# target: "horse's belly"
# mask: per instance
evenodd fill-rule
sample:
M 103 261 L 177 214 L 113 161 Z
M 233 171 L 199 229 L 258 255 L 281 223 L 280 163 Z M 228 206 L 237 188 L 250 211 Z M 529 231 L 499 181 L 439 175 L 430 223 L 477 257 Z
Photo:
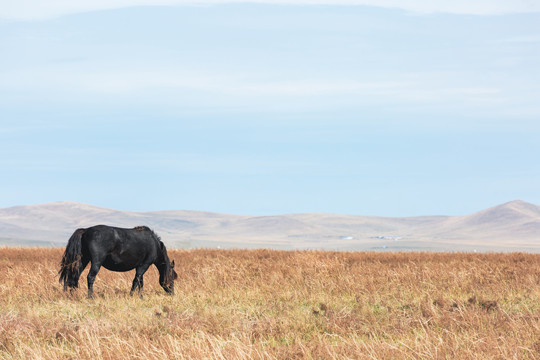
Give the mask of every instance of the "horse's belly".
M 108 258 L 103 262 L 102 266 L 109 270 L 114 271 L 124 272 L 125 271 L 129 271 L 137 267 L 138 264 L 128 263 L 119 261 L 115 261 L 114 258 Z

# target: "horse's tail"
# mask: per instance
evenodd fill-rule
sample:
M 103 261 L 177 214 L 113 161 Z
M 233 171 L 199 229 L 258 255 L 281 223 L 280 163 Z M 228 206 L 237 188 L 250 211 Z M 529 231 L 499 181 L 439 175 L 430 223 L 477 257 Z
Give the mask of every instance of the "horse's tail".
M 79 266 L 82 255 L 82 236 L 86 229 L 77 229 L 72 235 L 69 240 L 62 258 L 60 270 L 58 274 L 60 275 L 59 282 L 64 284 L 64 291 L 68 288 L 78 288 L 79 272 Z

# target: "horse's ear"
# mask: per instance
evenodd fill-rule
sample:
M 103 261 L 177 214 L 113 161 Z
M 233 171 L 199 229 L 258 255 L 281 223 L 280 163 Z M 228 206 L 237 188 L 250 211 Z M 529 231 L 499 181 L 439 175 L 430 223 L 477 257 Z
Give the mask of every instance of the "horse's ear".
M 176 267 L 175 266 L 175 262 L 176 261 L 172 260 L 171 265 L 172 268 Z

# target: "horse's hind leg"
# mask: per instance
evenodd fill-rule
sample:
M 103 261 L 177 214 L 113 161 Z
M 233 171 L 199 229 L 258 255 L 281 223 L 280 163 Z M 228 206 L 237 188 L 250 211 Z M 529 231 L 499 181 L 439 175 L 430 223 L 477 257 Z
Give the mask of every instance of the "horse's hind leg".
M 150 265 L 148 264 L 143 264 L 143 265 L 137 268 L 136 267 L 136 272 L 135 277 L 133 281 L 132 286 L 130 293 L 130 296 L 132 296 L 136 288 L 138 288 L 139 296 L 143 297 L 142 296 L 143 280 L 143 276 L 144 274 L 147 270 Z
M 75 287 L 76 288 L 78 287 L 78 283 L 80 278 L 80 276 L 88 264 L 90 260 L 89 258 L 83 257 L 82 257 L 80 262 L 79 265 L 78 271 L 74 279 Z
M 90 259 L 86 257 L 82 257 L 80 263 L 79 261 L 79 266 L 76 274 L 74 274 L 72 281 L 71 279 L 71 284 L 69 287 L 70 295 L 78 286 L 80 276 L 88 264 Z M 68 286 L 65 283 L 64 287 L 64 291 L 66 291 Z
M 93 286 L 95 279 L 96 276 L 100 269 L 101 265 L 101 263 L 97 262 L 92 262 L 87 278 L 88 284 L 88 298 L 92 298 L 94 297 Z

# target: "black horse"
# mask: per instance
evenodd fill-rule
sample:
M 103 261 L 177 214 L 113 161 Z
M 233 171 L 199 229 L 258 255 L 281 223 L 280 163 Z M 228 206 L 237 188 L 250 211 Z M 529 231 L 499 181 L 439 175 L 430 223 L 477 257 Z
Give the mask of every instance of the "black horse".
M 93 284 L 96 276 L 102 266 L 109 270 L 122 272 L 137 269 L 130 293 L 131 296 L 137 288 L 140 296 L 143 285 L 143 275 L 153 263 L 159 271 L 159 283 L 168 294 L 174 294 L 174 280 L 178 278 L 174 268 L 174 261 L 170 262 L 165 245 L 155 233 L 146 226 L 139 226 L 132 229 L 117 228 L 104 225 L 98 225 L 85 229 L 79 229 L 75 231 L 69 240 L 62 258 L 59 274 L 59 281 L 64 284 L 64 290 L 77 288 L 80 275 L 90 261 L 91 265 L 87 278 L 88 284 L 88 297 L 93 298 Z

